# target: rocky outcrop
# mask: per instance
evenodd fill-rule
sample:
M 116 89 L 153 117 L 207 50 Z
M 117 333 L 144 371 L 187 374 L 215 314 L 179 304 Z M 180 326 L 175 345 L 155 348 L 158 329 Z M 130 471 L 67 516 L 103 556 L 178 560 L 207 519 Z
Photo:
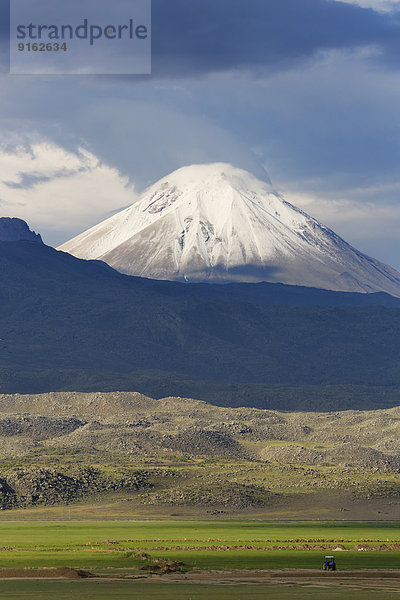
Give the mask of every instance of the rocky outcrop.
M 32 416 L 34 417 L 25 416 L 17 417 L 12 416 L 0 419 L 0 437 L 23 436 L 33 440 L 43 440 L 68 434 L 85 425 L 86 423 L 74 418 L 62 418 L 58 419 L 41 416 Z
M 239 443 L 226 433 L 201 429 L 196 427 L 192 427 L 175 435 L 167 435 L 163 436 L 162 445 L 163 447 L 194 455 L 229 456 L 239 457 L 245 454 Z
M 216 482 L 205 484 L 199 482 L 197 483 L 144 495 L 142 499 L 143 504 L 158 505 L 187 506 L 214 506 L 225 507 L 233 509 L 243 509 L 253 507 L 261 507 L 270 505 L 275 496 L 261 486 L 255 485 L 248 485 L 231 482 L 225 482 L 218 485 Z
M 89 495 L 121 490 L 137 490 L 151 487 L 147 480 L 147 473 L 139 471 L 106 476 L 96 469 L 89 467 L 78 470 L 75 474 L 65 473 L 52 469 L 18 469 L 8 474 L 6 478 L 0 478 L 0 509 L 7 509 L 19 507 L 41 505 L 52 505 L 60 503 L 69 503 Z
M 30 241 L 35 241 L 41 243 L 43 243 L 40 235 L 31 230 L 28 225 L 24 220 L 18 218 L 2 217 L 0 219 L 0 242 Z

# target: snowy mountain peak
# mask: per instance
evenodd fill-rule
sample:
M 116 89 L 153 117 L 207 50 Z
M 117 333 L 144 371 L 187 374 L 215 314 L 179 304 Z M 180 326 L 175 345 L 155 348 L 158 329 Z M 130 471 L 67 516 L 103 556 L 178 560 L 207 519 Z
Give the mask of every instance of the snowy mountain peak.
M 246 282 L 270 281 L 347 291 L 371 292 L 381 290 L 400 297 L 400 274 L 393 269 L 357 251 L 324 225 L 287 202 L 275 191 L 268 180 L 262 181 L 248 172 L 225 163 L 194 165 L 181 168 L 167 176 L 145 190 L 138 202 L 66 243 L 60 248 L 80 258 L 101 259 L 123 273 L 158 279 L 189 281 Z
M 270 180 L 263 181 L 257 178 L 247 171 L 236 167 L 228 163 L 199 164 L 187 166 L 178 169 L 160 180 L 149 188 L 150 189 L 159 187 L 165 185 L 171 184 L 183 190 L 194 186 L 199 187 L 210 186 L 210 187 L 227 182 L 234 186 L 247 188 L 252 185 L 256 187 L 271 188 Z
M 18 218 L 0 217 L 0 241 L 4 242 L 25 241 L 35 241 L 42 243 L 41 236 L 33 231 L 31 231 L 28 225 L 25 221 Z

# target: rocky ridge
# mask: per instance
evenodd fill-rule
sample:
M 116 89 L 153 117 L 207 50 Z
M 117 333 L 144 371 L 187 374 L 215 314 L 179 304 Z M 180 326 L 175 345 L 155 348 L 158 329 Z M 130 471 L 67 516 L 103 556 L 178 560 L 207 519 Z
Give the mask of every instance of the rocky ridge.
M 0 242 L 32 241 L 42 243 L 42 239 L 40 235 L 31 230 L 26 222 L 18 218 L 0 217 Z

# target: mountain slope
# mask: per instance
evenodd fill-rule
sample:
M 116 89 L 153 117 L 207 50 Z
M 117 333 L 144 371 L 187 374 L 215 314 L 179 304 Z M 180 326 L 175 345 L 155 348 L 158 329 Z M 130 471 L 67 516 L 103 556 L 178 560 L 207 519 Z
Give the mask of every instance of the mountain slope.
M 383 291 L 400 297 L 400 274 L 393 269 L 359 252 L 325 226 L 281 198 L 267 182 L 260 181 L 247 172 L 223 163 L 208 165 L 195 165 L 177 170 L 146 190 L 138 202 L 61 246 L 60 249 L 80 258 L 102 260 L 123 273 L 151 278 L 183 281 L 250 282 L 266 281 L 309 286 L 334 290 L 364 292 Z
M 186 284 L 130 277 L 120 274 L 101 262 L 84 261 L 32 241 L 0 242 L 0 393 L 32 393 L 62 390 L 83 391 L 132 390 L 159 397 L 170 395 L 197 398 L 223 404 L 288 409 L 324 409 L 385 407 L 399 403 L 400 391 L 400 300 L 383 294 L 349 294 L 271 284 Z

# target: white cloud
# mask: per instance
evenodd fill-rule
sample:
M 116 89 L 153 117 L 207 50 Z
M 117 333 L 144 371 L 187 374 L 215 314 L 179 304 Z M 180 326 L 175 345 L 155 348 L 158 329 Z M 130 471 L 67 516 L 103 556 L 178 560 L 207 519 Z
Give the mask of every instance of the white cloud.
M 341 0 L 339 1 L 354 4 L 366 8 L 372 8 L 375 10 L 383 12 L 392 12 L 396 11 L 400 9 L 400 2 L 393 0 Z
M 325 194 L 320 193 L 316 195 L 305 192 L 298 193 L 291 187 L 285 191 L 284 196 L 287 201 L 300 208 L 332 229 L 345 240 L 361 251 L 400 270 L 400 261 L 396 258 L 398 254 L 398 232 L 400 228 L 400 203 L 386 202 L 376 202 L 382 193 L 383 199 L 388 191 L 400 191 L 400 182 L 393 182 L 379 186 L 351 189 L 344 193 Z
M 369 239 L 379 238 L 385 233 L 398 231 L 400 223 L 400 205 L 384 204 L 376 204 L 368 201 L 357 203 L 351 200 L 339 198 L 335 200 L 321 197 L 314 197 L 304 194 L 286 193 L 285 199 L 321 221 L 326 225 L 340 233 L 340 231 L 347 231 L 348 236 L 352 237 L 368 230 Z
M 83 148 L 78 148 L 74 153 L 52 143 L 33 143 L 32 145 L 15 147 L 11 150 L 0 147 L 0 215 L 5 216 L 14 216 L 26 220 L 30 226 L 42 232 L 47 232 L 59 241 L 92 225 L 106 217 L 111 212 L 136 201 L 136 194 L 128 178 L 121 175 L 118 170 L 100 161 L 94 154 Z

